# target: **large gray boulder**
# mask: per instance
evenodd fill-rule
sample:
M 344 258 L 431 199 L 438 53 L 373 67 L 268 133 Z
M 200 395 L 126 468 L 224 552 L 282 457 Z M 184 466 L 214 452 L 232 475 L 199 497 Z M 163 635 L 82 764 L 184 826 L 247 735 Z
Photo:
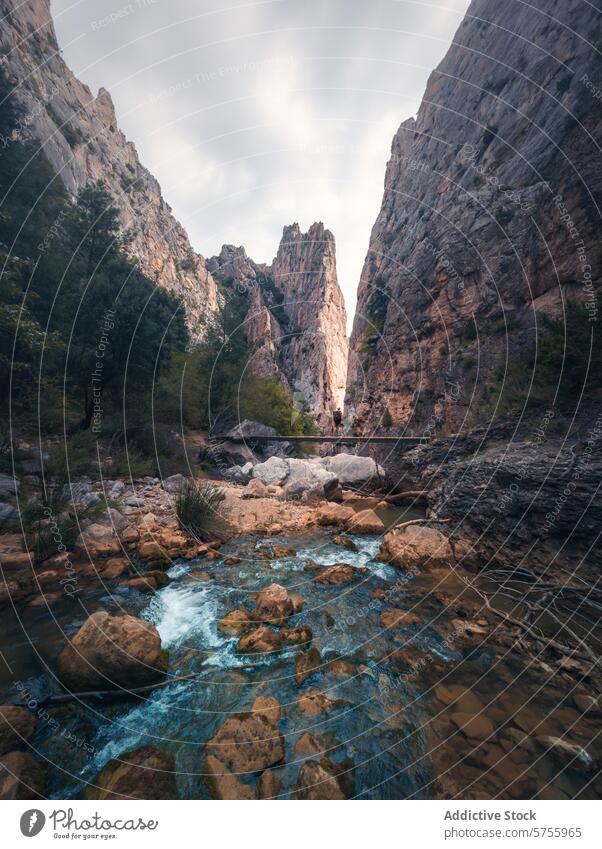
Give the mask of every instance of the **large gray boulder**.
M 320 497 L 324 496 L 324 486 L 330 484 L 336 484 L 337 476 L 321 466 L 304 460 L 294 459 L 287 460 L 289 472 L 284 485 L 284 498 L 289 499 L 300 498 L 306 493 Z
M 326 467 L 328 471 L 338 478 L 340 483 L 344 486 L 348 484 L 357 485 L 375 481 L 385 476 L 385 470 L 380 466 L 370 457 L 359 456 L 342 453 L 328 459 Z
M 252 473 L 253 478 L 259 480 L 266 485 L 279 485 L 286 479 L 289 474 L 289 463 L 291 462 L 278 457 L 271 457 L 263 463 L 257 464 L 253 466 Z
M 15 497 L 19 489 L 19 483 L 12 475 L 1 473 L 0 476 L 0 499 Z

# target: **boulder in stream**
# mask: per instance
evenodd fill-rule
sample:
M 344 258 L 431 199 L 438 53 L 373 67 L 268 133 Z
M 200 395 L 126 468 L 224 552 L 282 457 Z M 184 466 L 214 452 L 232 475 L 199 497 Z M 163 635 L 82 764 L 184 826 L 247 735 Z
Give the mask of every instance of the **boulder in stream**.
M 46 770 L 45 765 L 27 753 L 19 751 L 11 751 L 0 758 L 0 800 L 24 800 L 44 797 L 44 790 L 46 779 Z
M 27 743 L 35 731 L 37 720 L 26 708 L 10 704 L 0 705 L 0 755 L 21 747 Z
M 174 757 L 171 752 L 151 746 L 147 746 L 121 755 L 107 763 L 88 786 L 85 794 L 87 799 L 96 800 L 140 799 L 149 800 L 178 799 L 179 797 L 176 785 L 176 770 Z
M 410 525 L 393 529 L 384 535 L 380 548 L 379 559 L 390 562 L 394 565 L 411 570 L 445 566 L 454 562 L 453 552 L 448 538 L 438 530 L 426 525 Z
M 60 679 L 66 687 L 75 692 L 121 688 L 125 689 L 139 687 L 159 682 L 164 677 L 167 666 L 167 658 L 161 647 L 161 640 L 157 629 L 150 622 L 131 616 L 111 616 L 107 611 L 98 611 L 88 618 L 58 658 L 58 670 Z

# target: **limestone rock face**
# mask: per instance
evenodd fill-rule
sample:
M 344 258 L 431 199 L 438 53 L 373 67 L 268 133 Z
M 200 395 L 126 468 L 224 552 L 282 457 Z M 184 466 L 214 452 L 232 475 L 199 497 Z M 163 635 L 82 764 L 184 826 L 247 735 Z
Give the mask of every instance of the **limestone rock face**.
M 247 310 L 244 325 L 251 352 L 248 368 L 252 374 L 277 379 L 290 393 L 299 406 L 307 405 L 322 427 L 330 426 L 332 410 L 343 406 L 347 366 L 346 315 L 344 301 L 337 279 L 335 242 L 332 233 L 321 223 L 314 223 L 305 234 L 296 223 L 284 228 L 283 235 L 275 258 L 270 266 L 257 264 L 248 258 L 243 248 L 225 245 L 219 255 L 208 260 L 208 267 L 221 282 L 247 298 Z
M 48 0 L 29 0 L 17 5 L 11 0 L 0 0 L 0 12 L 4 58 L 3 67 L 11 83 L 18 87 L 17 96 L 27 115 L 29 133 L 42 147 L 71 194 L 75 195 L 88 181 L 103 180 L 120 211 L 122 228 L 131 232 L 133 238 L 128 250 L 138 259 L 141 270 L 161 287 L 179 297 L 184 303 L 187 323 L 193 337 L 200 338 L 208 321 L 217 308 L 220 300 L 216 284 L 206 267 L 205 260 L 193 251 L 186 233 L 163 198 L 158 182 L 140 162 L 135 147 L 119 129 L 111 95 L 102 87 L 95 97 L 88 87 L 76 78 L 63 60 L 59 52 Z
M 346 415 L 354 415 L 364 433 L 388 410 L 394 422 L 422 433 L 426 427 L 460 429 L 476 384 L 479 393 L 498 367 L 533 346 L 544 315 L 559 315 L 565 300 L 593 304 L 590 278 L 598 286 L 602 248 L 595 198 L 600 184 L 595 164 L 602 127 L 602 116 L 592 92 L 593 81 L 599 79 L 596 51 L 591 48 L 599 30 L 599 12 L 577 0 L 557 0 L 552 18 L 522 3 L 473 0 L 442 63 L 431 75 L 417 118 L 403 121 L 394 139 L 386 173 L 382 207 L 373 228 L 358 293 L 358 305 L 351 337 Z

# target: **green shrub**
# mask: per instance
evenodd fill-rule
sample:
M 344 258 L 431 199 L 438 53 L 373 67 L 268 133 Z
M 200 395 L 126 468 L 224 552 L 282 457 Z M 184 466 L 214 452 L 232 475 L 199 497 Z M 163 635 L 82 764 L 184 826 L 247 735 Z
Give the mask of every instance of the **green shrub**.
M 393 420 L 390 412 L 388 408 L 386 408 L 382 417 L 382 426 L 385 428 L 391 428 L 393 425 Z
M 177 495 L 175 507 L 178 523 L 182 529 L 200 541 L 206 541 L 217 536 L 222 537 L 226 533 L 227 523 L 220 511 L 221 506 L 225 498 L 224 490 L 211 484 L 186 481 Z

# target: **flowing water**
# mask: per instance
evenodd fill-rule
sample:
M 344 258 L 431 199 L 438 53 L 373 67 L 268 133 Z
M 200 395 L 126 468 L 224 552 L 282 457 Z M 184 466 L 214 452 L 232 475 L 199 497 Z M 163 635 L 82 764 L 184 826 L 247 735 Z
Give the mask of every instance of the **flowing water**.
M 23 626 L 5 620 L 3 638 L 13 672 L 4 671 L 2 702 L 26 692 L 34 698 L 47 693 L 52 683 L 49 672 L 63 643 L 57 628 L 71 635 L 94 609 L 137 614 L 154 623 L 170 656 L 169 675 L 194 673 L 194 677 L 155 691 L 142 700 L 107 704 L 76 703 L 58 708 L 36 710 L 40 719 L 33 746 L 52 765 L 50 791 L 53 798 L 78 797 L 108 759 L 148 744 L 171 750 L 176 756 L 179 795 L 185 799 L 210 797 L 203 773 L 203 746 L 230 714 L 247 710 L 258 695 L 276 696 L 282 707 L 281 729 L 286 741 L 285 765 L 278 768 L 285 798 L 294 787 L 302 760 L 293 749 L 303 732 L 330 736 L 332 760 L 351 759 L 354 795 L 360 798 L 428 798 L 435 794 L 434 776 L 441 771 L 440 748 L 442 739 L 450 737 L 445 751 L 455 747 L 454 736 L 435 686 L 460 681 L 480 693 L 484 705 L 493 704 L 492 722 L 502 727 L 506 716 L 512 721 L 514 707 L 525 712 L 526 690 L 532 688 L 534 701 L 526 713 L 541 718 L 561 697 L 551 686 L 541 696 L 521 665 L 510 659 L 496 660 L 487 644 L 471 645 L 471 652 L 450 636 L 454 604 L 441 605 L 436 596 L 442 589 L 453 597 L 462 591 L 443 576 L 416 577 L 375 559 L 381 538 L 355 536 L 356 553 L 332 543 L 332 531 L 318 529 L 306 534 L 270 539 L 240 538 L 223 547 L 221 560 L 176 563 L 168 572 L 172 583 L 148 597 L 130 588 L 99 589 L 49 610 L 25 608 Z M 236 638 L 222 635 L 216 625 L 233 608 L 253 608 L 249 597 L 274 581 L 303 597 L 304 607 L 289 624 L 310 626 L 323 667 L 298 687 L 293 676 L 298 648 L 260 657 L 236 654 Z M 354 582 L 340 586 L 319 586 L 305 568 L 310 561 L 327 565 L 346 561 L 361 569 Z M 308 717 L 298 709 L 299 694 L 317 688 L 342 702 L 331 713 Z M 554 779 L 552 761 L 543 760 L 541 785 L 549 778 L 560 794 L 573 795 L 580 783 L 569 771 Z M 383 629 L 380 614 L 392 607 L 416 611 L 416 621 L 398 629 Z M 354 664 L 353 674 L 343 678 L 328 671 L 328 662 L 341 658 Z M 277 559 L 265 559 L 271 544 L 294 547 L 296 554 Z M 410 667 L 398 658 L 407 649 L 420 658 L 418 667 Z M 242 562 L 226 566 L 224 559 L 235 552 Z M 387 593 L 386 598 L 374 599 L 376 590 Z M 210 580 L 196 574 L 201 569 L 209 573 Z

